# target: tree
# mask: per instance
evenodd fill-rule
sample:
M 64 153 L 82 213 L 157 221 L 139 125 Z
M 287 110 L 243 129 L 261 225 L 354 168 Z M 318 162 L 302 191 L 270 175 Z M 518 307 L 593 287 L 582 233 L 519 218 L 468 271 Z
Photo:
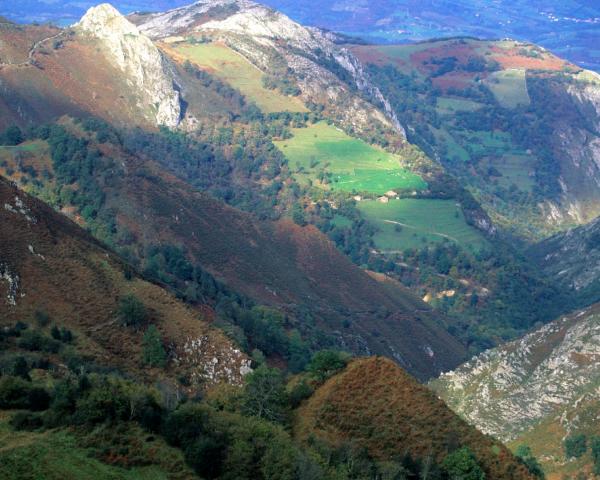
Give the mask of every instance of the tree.
M 600 475 L 600 436 L 593 436 L 590 441 L 590 445 L 592 456 L 594 463 L 594 475 Z
M 531 474 L 540 479 L 544 479 L 545 475 L 540 464 L 537 459 L 533 454 L 530 447 L 526 445 L 520 445 L 517 449 L 515 453 L 516 455 L 528 469 Z
M 348 355 L 345 353 L 333 350 L 324 350 L 316 353 L 313 357 L 307 369 L 312 375 L 316 377 L 318 381 L 323 382 L 345 367 L 348 361 Z
M 144 334 L 143 341 L 143 347 L 142 354 L 144 363 L 152 367 L 156 367 L 165 368 L 167 357 L 160 334 L 155 325 L 151 325 Z
M 565 456 L 568 458 L 579 458 L 585 454 L 587 450 L 587 439 L 586 435 L 582 434 L 574 434 L 567 437 L 564 441 L 564 446 Z
M 148 318 L 147 310 L 145 306 L 138 298 L 131 294 L 128 294 L 119 300 L 118 315 L 120 320 L 123 325 L 138 328 L 147 322 Z
M 246 385 L 244 397 L 244 409 L 247 414 L 273 421 L 280 422 L 284 420 L 285 416 L 285 407 L 287 399 L 284 382 L 281 372 L 277 369 L 262 365 L 253 372 L 246 376 Z
M 476 458 L 471 450 L 467 447 L 463 447 L 449 454 L 443 461 L 442 466 L 448 475 L 450 480 L 485 480 L 485 474 L 479 465 Z
M 18 126 L 14 125 L 8 127 L 4 132 L 4 133 L 0 135 L 0 144 L 3 144 L 11 146 L 15 146 L 23 142 L 24 138 L 21 130 Z

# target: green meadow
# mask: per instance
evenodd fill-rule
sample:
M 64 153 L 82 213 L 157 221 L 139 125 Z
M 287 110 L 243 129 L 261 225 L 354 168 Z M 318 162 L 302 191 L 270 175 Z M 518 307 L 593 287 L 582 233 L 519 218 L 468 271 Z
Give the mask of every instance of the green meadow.
M 494 72 L 487 81 L 487 85 L 494 95 L 497 101 L 505 108 L 516 108 L 517 106 L 530 104 L 530 99 L 527 88 L 526 73 L 525 69 L 509 69 L 496 72 Z
M 258 106 L 264 113 L 270 113 L 287 111 L 294 112 L 303 112 L 308 111 L 301 100 L 295 97 L 286 96 L 275 90 L 269 90 L 263 86 L 264 73 L 252 64 L 240 54 L 223 44 L 215 43 L 194 44 L 183 43 L 178 45 L 173 49 L 177 54 L 220 78 L 238 90 L 247 98 Z
M 293 129 L 293 138 L 275 143 L 289 161 L 289 165 L 299 178 L 318 182 L 321 171 L 329 175 L 327 187 L 333 190 L 381 195 L 390 190 L 404 191 L 425 189 L 428 185 L 421 177 L 401 167 L 399 157 L 347 135 L 339 129 L 323 122 L 305 128 Z
M 377 248 L 383 251 L 392 252 L 447 241 L 455 242 L 465 248 L 473 250 L 477 250 L 485 245 L 485 239 L 477 230 L 467 224 L 460 207 L 453 200 L 421 199 L 398 199 L 384 203 L 377 201 L 363 201 L 358 203 L 358 207 L 365 219 L 375 225 L 379 230 L 374 239 Z

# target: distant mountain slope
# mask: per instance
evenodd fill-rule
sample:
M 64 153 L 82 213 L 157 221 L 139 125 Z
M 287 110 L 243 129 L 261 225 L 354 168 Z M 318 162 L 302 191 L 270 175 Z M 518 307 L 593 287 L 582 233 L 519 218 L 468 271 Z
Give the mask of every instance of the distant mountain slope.
M 118 142 L 96 143 L 95 136 L 79 131 L 75 125 L 67 123 L 67 128 L 88 144 L 85 148 L 100 152 L 95 162 L 93 190 L 85 190 L 103 203 L 96 220 L 78 207 L 57 199 L 56 192 L 72 190 L 72 185 L 54 182 L 62 177 L 55 169 L 59 165 L 47 159 L 45 148 L 29 151 L 27 163 L 39 172 L 36 177 L 45 181 L 31 190 L 52 199 L 83 223 L 93 224 L 99 234 L 111 230 L 123 236 L 128 254 L 147 265 L 149 252 L 156 246 L 181 246 L 191 264 L 200 266 L 234 290 L 260 303 L 280 308 L 291 316 L 290 323 L 303 332 L 325 331 L 340 347 L 361 354 L 385 354 L 396 360 L 419 378 L 428 378 L 459 363 L 464 355 L 464 347 L 445 331 L 445 319 L 398 284 L 377 281 L 352 263 L 322 234 L 312 226 L 301 227 L 288 220 L 276 222 L 259 221 L 255 216 L 229 207 L 169 174 L 157 163 L 124 150 Z M 89 189 L 89 177 L 78 180 Z M 183 289 L 193 286 L 189 280 L 180 284 Z M 78 162 L 79 152 L 66 162 Z M 51 175 L 41 175 L 45 168 Z
M 421 147 L 429 156 L 438 160 L 448 172 L 467 185 L 498 227 L 508 233 L 530 240 L 539 239 L 574 225 L 589 222 L 600 213 L 600 198 L 597 186 L 600 176 L 597 165 L 600 157 L 600 75 L 585 71 L 537 46 L 515 41 L 484 41 L 466 38 L 418 43 L 414 45 L 375 46 L 358 45 L 350 49 L 365 65 L 372 83 L 381 89 L 407 130 L 409 141 Z
M 328 380 L 299 410 L 296 431 L 302 438 L 317 437 L 336 443 L 352 441 L 360 448 L 366 448 L 371 455 L 383 461 L 390 460 L 400 449 L 417 458 L 439 461 L 454 449 L 465 446 L 471 449 L 486 472 L 486 478 L 511 480 L 531 478 L 524 466 L 517 462 L 510 452 L 498 442 L 480 433 L 453 414 L 431 391 L 416 382 L 389 359 L 373 357 L 354 361 L 341 373 Z
M 551 278 L 562 285 L 564 289 L 569 289 L 582 305 L 588 305 L 600 300 L 600 220 L 596 220 L 588 224 L 559 234 L 532 246 L 528 252 L 531 259 Z
M 562 442 L 566 436 L 576 433 L 597 434 L 600 403 L 598 384 L 600 380 L 600 307 L 596 305 L 562 318 L 518 340 L 479 355 L 456 370 L 442 375 L 430 384 L 440 396 L 456 412 L 482 431 L 514 444 L 527 443 L 540 458 L 548 471 L 573 471 L 573 462 L 565 462 Z M 582 467 L 582 462 L 590 462 L 587 456 L 574 464 Z
M 265 4 L 281 10 L 298 22 L 362 37 L 375 42 L 419 41 L 432 38 L 467 35 L 489 38 L 511 37 L 538 43 L 587 68 L 599 70 L 600 64 L 597 46 L 597 26 L 600 15 L 597 5 L 589 0 L 514 2 L 507 7 L 507 1 L 492 4 L 478 0 L 444 1 L 420 1 L 410 0 L 358 2 L 354 1 L 306 0 L 300 2 L 288 0 L 264 0 Z M 7 3 L 0 6 L 0 14 L 21 22 L 43 21 L 57 21 L 64 25 L 77 21 L 85 11 L 96 3 L 88 0 L 69 4 L 58 4 L 35 0 L 23 0 L 17 3 Z M 186 4 L 188 0 L 128 0 L 115 2 L 116 7 L 127 13 L 134 11 L 161 11 Z
M 79 353 L 95 361 L 143 376 L 149 380 L 161 378 L 160 372 L 142 367 L 141 356 L 143 331 L 122 326 L 119 321 L 119 303 L 126 295 L 135 295 L 145 306 L 149 313 L 150 321 L 157 326 L 166 344 L 170 345 L 168 375 L 185 374 L 209 384 L 221 381 L 240 383 L 243 375 L 249 369 L 249 360 L 220 332 L 207 324 L 212 315 L 210 309 L 193 311 L 161 288 L 146 281 L 134 274 L 130 281 L 131 268 L 72 221 L 16 188 L 0 176 L 0 326 L 9 328 L 19 321 L 34 321 L 36 312 L 42 312 L 59 326 L 72 329 L 78 339 Z

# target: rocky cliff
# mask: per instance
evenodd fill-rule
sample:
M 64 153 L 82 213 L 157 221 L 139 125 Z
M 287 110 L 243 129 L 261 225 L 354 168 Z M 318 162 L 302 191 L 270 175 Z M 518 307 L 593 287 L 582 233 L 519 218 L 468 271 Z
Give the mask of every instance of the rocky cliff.
M 179 124 L 182 114 L 179 94 L 174 81 L 171 69 L 167 61 L 150 39 L 139 31 L 137 27 L 120 14 L 115 8 L 108 4 L 102 4 L 90 9 L 76 26 L 77 30 L 83 33 L 97 38 L 105 47 L 104 54 L 120 68 L 129 84 L 137 94 L 140 108 L 148 112 L 154 119 L 156 124 L 171 127 L 175 127 Z
M 600 307 L 596 306 L 559 319 L 526 336 L 519 340 L 481 354 L 452 372 L 445 373 L 432 383 L 433 387 L 452 409 L 481 430 L 505 441 L 515 440 L 543 423 L 555 422 L 566 434 L 577 427 L 577 415 L 567 414 L 578 410 L 579 404 L 600 401 Z M 548 438 L 548 444 L 562 441 L 558 439 Z
M 336 44 L 334 35 L 300 25 L 284 15 L 261 5 L 245 0 L 203 0 L 193 4 L 163 13 L 133 16 L 140 30 L 154 40 L 159 40 L 198 34 L 208 34 L 225 42 L 244 56 L 265 73 L 273 73 L 273 64 L 283 64 L 291 70 L 301 92 L 300 96 L 305 103 L 327 104 L 330 114 L 342 124 L 360 132 L 370 131 L 374 125 L 404 139 L 405 132 L 388 102 L 377 88 L 371 84 L 361 64 L 350 51 Z M 344 79 L 340 79 L 339 72 L 343 72 Z

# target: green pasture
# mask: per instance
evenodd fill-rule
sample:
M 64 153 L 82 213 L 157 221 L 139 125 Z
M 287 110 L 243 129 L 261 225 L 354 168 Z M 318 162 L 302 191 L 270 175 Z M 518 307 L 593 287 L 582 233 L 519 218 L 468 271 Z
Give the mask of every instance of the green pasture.
M 287 158 L 290 166 L 297 176 L 308 178 L 314 182 L 318 182 L 320 172 L 328 173 L 327 187 L 337 191 L 366 193 L 381 195 L 390 190 L 404 191 L 409 190 L 420 190 L 427 187 L 426 182 L 419 176 L 401 167 L 399 157 L 347 135 L 339 129 L 323 122 L 305 128 L 293 129 L 293 138 L 275 143 Z
M 485 245 L 485 240 L 480 232 L 467 224 L 461 209 L 454 200 L 420 199 L 398 199 L 383 203 L 376 201 L 363 201 L 358 203 L 358 207 L 365 219 L 375 225 L 379 230 L 374 239 L 376 247 L 383 251 L 393 252 L 445 241 L 455 242 L 468 249 L 477 250 Z
M 264 87 L 262 81 L 265 74 L 241 55 L 225 45 L 217 43 L 194 44 L 186 43 L 180 43 L 174 49 L 177 54 L 213 74 L 237 89 L 246 97 L 257 105 L 263 112 L 268 113 L 287 111 L 294 112 L 303 112 L 308 111 L 301 100 L 295 97 L 286 96 L 275 90 L 270 90 Z
M 530 99 L 527 88 L 526 73 L 525 69 L 508 69 L 492 73 L 487 81 L 487 85 L 494 95 L 496 99 L 503 107 L 512 109 L 522 105 L 530 105 Z

